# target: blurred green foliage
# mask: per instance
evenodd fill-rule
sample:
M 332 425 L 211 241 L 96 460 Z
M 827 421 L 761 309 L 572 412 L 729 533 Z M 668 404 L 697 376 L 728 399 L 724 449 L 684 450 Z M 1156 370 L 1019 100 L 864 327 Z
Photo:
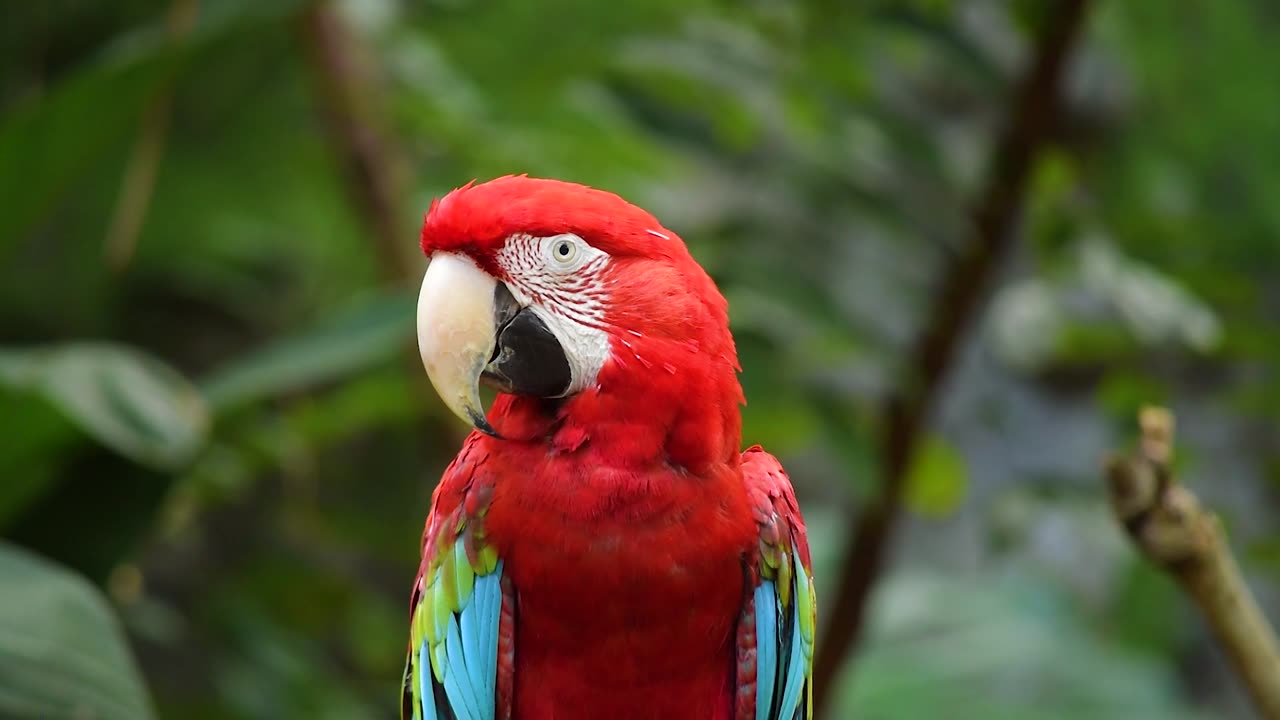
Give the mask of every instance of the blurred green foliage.
M 6 718 L 27 719 L 62 717 L 97 717 L 106 720 L 143 720 L 153 715 L 135 660 L 130 657 L 116 616 L 101 592 L 73 574 L 8 543 L 0 543 L 0 633 L 0 687 L 4 690 L 0 705 Z
M 412 290 L 386 278 L 417 274 L 425 263 L 388 272 L 371 212 L 334 120 L 307 2 L 233 0 L 53 0 L 9 6 L 0 33 L 0 459 L 0 551 L 0 717 L 147 717 L 221 718 L 392 717 L 405 637 L 404 613 L 431 489 L 462 435 L 427 387 L 412 352 Z M 956 365 L 910 481 L 908 525 L 875 601 L 869 640 L 839 699 L 840 716 L 1009 718 L 1248 717 L 1240 691 L 1174 589 L 1135 560 L 1106 515 L 1096 461 L 1123 439 L 1140 402 L 1171 402 L 1183 423 L 1184 471 L 1198 493 L 1223 512 L 1265 606 L 1278 611 L 1275 506 L 1280 490 L 1280 203 L 1278 12 L 1265 3 L 1099 3 L 1070 72 L 1068 108 L 1035 172 L 1016 253 Z M 809 515 L 820 595 L 833 581 L 852 508 L 875 491 L 877 403 L 894 384 L 944 260 L 967 235 L 969 207 L 1044 4 L 982 0 L 840 3 L 345 0 L 330 7 L 350 31 L 364 95 L 354 113 L 410 178 L 393 223 L 410 249 L 429 199 L 471 179 L 521 172 L 597 184 L 648 208 L 683 235 L 729 297 L 747 397 L 743 437 L 783 456 Z M 130 191 L 146 199 L 140 230 L 118 257 L 106 246 Z M 149 145 L 159 150 L 153 187 L 132 173 Z M 143 672 L 145 695 L 120 642 L 117 614 Z M 190 32 L 165 29 L 167 13 L 195 10 Z M 108 591 L 113 613 L 73 571 Z

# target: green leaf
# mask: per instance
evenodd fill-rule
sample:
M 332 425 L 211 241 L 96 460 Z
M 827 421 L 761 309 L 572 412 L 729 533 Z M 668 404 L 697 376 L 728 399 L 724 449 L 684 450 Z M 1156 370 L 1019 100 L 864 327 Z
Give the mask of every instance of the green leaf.
M 7 212 L 0 216 L 0 240 L 8 240 L 22 234 L 47 211 L 71 181 L 113 144 L 127 141 L 134 129 L 139 111 L 178 56 L 175 51 L 154 40 L 146 45 L 109 53 L 82 68 L 43 97 L 34 97 L 0 122 L 0 191 L 6 199 Z
M 110 149 L 133 139 L 141 112 L 164 82 L 177 77 L 192 55 L 215 46 L 216 42 L 259 24 L 289 17 L 302 4 L 297 0 L 283 0 L 208 11 L 205 19 L 183 44 L 174 43 L 158 24 L 118 39 L 44 92 L 31 94 L 0 118 L 0 197 L 5 198 L 5 212 L 0 214 L 0 251 L 7 250 L 6 243 L 28 232 L 34 224 L 45 218 L 70 185 Z
M 1121 571 L 1107 610 L 1107 637 L 1134 649 L 1146 651 L 1152 657 L 1177 655 L 1179 647 L 1188 642 L 1192 634 L 1186 624 L 1185 609 L 1176 586 L 1165 574 L 1144 561 L 1135 558 Z
M 0 498 L 0 534 L 4 534 L 10 521 L 45 492 L 53 481 L 61 465 L 55 460 L 62 457 L 65 448 L 78 442 L 81 438 L 75 426 L 47 402 L 30 393 L 16 392 L 0 384 L 0 427 L 5 428 L 4 451 L 0 455 Z
M 85 580 L 16 546 L 0 541 L 0 716 L 14 720 L 52 720 L 90 718 L 97 720 L 146 720 L 154 715 L 134 659 L 129 654 L 120 626 L 105 598 Z
M 968 481 L 965 463 L 954 447 L 936 435 L 928 435 L 917 450 L 907 480 L 905 501 L 908 508 L 914 512 L 923 516 L 940 517 L 948 515 L 958 507 L 965 494 Z
M 16 390 L 39 394 L 94 438 L 135 461 L 165 470 L 185 464 L 204 442 L 209 420 L 204 402 L 197 389 L 173 368 L 151 356 L 123 345 L 108 343 L 75 343 L 58 346 L 30 349 L 0 349 L 0 384 Z
M 845 669 L 831 716 L 890 719 L 911 718 L 981 718 L 985 720 L 1049 720 L 1151 718 L 1186 720 L 1208 717 L 1188 707 L 1173 664 L 1156 655 L 1133 652 L 1107 633 L 1098 631 L 1077 603 L 1055 592 L 1034 569 L 1008 564 L 963 577 L 934 572 L 906 571 L 894 574 L 877 587 L 867 638 L 856 670 L 856 680 L 851 680 L 852 665 Z
M 413 334 L 414 300 L 408 294 L 398 292 L 379 295 L 362 302 L 329 322 L 308 332 L 275 342 L 215 373 L 201 383 L 211 405 L 217 412 L 348 375 L 391 357 Z

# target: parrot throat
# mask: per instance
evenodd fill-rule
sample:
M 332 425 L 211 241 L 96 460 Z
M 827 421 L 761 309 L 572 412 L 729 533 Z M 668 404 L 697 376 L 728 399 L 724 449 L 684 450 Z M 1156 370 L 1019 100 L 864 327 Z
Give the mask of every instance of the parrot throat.
M 616 466 L 642 469 L 665 465 L 700 476 L 715 471 L 715 466 L 736 465 L 740 448 L 742 391 L 737 378 L 737 360 L 726 328 L 727 341 L 708 344 L 660 338 L 613 337 L 613 355 L 601 370 L 594 386 L 562 399 L 499 394 L 489 416 L 503 437 L 516 442 L 543 443 L 552 454 L 592 453 Z

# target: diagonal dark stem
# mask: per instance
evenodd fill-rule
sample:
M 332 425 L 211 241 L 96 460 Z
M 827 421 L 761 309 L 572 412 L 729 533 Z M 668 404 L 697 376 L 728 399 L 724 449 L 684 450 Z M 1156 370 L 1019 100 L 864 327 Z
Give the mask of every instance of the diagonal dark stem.
M 140 123 L 138 136 L 126 168 L 119 195 L 105 241 L 105 253 L 110 269 L 117 271 L 124 271 L 131 262 L 150 207 L 169 132 L 169 123 L 173 101 L 176 73 L 172 73 L 162 81 L 143 113 Z M 199 14 L 199 0 L 173 0 L 168 9 L 166 20 L 166 33 L 171 44 L 180 44 L 191 32 Z
M 342 175 L 350 200 L 367 230 L 384 282 L 388 286 L 413 287 L 419 279 L 424 260 L 418 251 L 413 216 L 406 211 L 407 171 L 395 137 L 386 126 L 378 72 L 369 49 L 328 0 L 314 0 L 301 15 L 299 28 L 313 74 L 319 109 L 326 124 L 332 149 L 341 163 Z M 436 398 L 421 369 L 416 344 L 404 348 L 404 361 L 409 375 L 424 398 Z M 428 399 L 435 428 L 453 445 L 461 444 L 462 437 L 440 403 Z
M 910 355 L 910 365 L 898 391 L 887 399 L 882 415 L 880 495 L 861 511 L 846 551 L 832 604 L 831 620 L 820 644 L 815 669 L 815 704 L 818 717 L 823 717 L 844 659 L 857 647 L 871 590 L 883 566 L 886 552 L 901 513 L 903 492 L 911 459 L 964 335 L 981 308 L 987 289 L 1010 249 L 1031 170 L 1038 151 L 1045 142 L 1060 108 L 1063 71 L 1087 13 L 1089 0 L 1059 0 L 1048 14 L 1029 70 L 1017 89 L 1002 131 L 995 146 L 987 184 L 973 210 L 973 238 L 947 264 L 927 322 Z
M 328 127 L 332 145 L 341 163 L 348 192 L 361 219 L 367 227 L 385 279 L 391 284 L 410 285 L 416 277 L 420 263 L 416 258 L 413 228 L 404 209 L 405 184 L 402 160 L 379 114 L 378 80 L 372 60 L 360 40 L 329 2 L 317 1 L 307 8 L 301 19 L 301 30 L 313 71 L 322 114 Z

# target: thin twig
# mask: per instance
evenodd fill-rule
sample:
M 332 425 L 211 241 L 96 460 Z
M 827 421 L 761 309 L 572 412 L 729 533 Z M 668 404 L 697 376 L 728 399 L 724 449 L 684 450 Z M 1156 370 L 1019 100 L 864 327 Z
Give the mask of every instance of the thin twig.
M 987 185 L 974 209 L 974 236 L 965 248 L 950 259 L 924 329 L 910 357 L 911 366 L 898 391 L 887 400 L 883 413 L 879 494 L 859 513 L 855 531 L 846 546 L 843 565 L 836 587 L 828 628 L 820 644 L 815 669 L 815 704 L 819 718 L 823 717 L 844 659 L 858 646 L 869 594 L 880 572 L 892 534 L 899 520 L 906 477 L 920 436 L 965 333 L 978 313 L 988 285 L 1009 251 L 1033 162 L 1059 111 L 1063 70 L 1086 15 L 1089 0 L 1060 0 L 1049 14 L 1032 63 L 1015 96 L 1004 129 L 995 146 Z
M 374 63 L 358 37 L 329 2 L 317 1 L 302 14 L 302 31 L 314 70 L 323 113 L 335 148 L 342 161 L 347 189 L 371 235 L 384 277 L 397 284 L 407 285 L 416 280 L 421 263 L 416 257 L 415 229 L 404 209 L 405 187 L 402 155 L 393 151 L 393 145 L 379 115 L 378 79 Z
M 168 77 L 162 83 L 146 107 L 140 120 L 139 133 L 122 180 L 120 193 L 104 244 L 104 249 L 108 264 L 116 272 L 126 269 L 135 252 L 138 238 L 152 199 L 156 177 L 167 139 L 173 94 L 173 77 Z M 166 20 L 166 33 L 170 43 L 178 43 L 188 35 L 194 26 L 199 9 L 197 0 L 174 0 L 169 9 Z
M 1218 518 L 1200 504 L 1195 495 L 1174 480 L 1170 465 L 1173 453 L 1174 417 L 1164 408 L 1144 408 L 1138 417 L 1143 436 L 1137 451 L 1130 456 L 1113 455 L 1107 462 L 1106 471 L 1110 500 L 1116 517 L 1134 543 L 1151 563 L 1171 575 L 1197 606 L 1245 684 L 1261 715 L 1269 720 L 1280 720 L 1280 657 L 1274 631 L 1256 603 L 1233 556 Z

